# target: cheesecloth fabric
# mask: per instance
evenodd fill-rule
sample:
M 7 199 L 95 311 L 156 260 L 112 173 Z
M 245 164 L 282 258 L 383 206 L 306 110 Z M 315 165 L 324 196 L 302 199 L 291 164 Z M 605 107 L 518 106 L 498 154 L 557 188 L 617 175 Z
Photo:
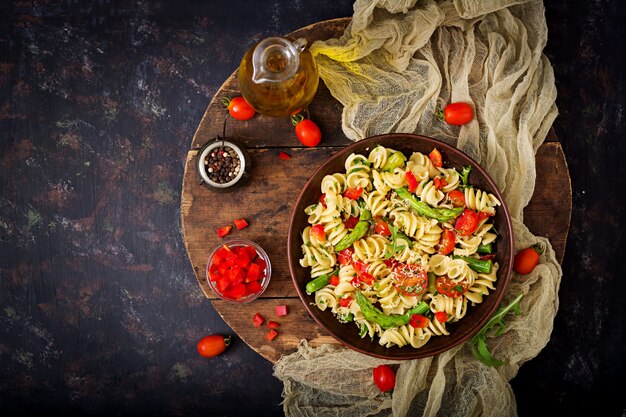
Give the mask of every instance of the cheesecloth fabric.
M 303 340 L 297 352 L 281 358 L 274 368 L 275 374 L 284 384 L 284 410 L 287 416 L 513 416 L 517 414 L 515 398 L 509 383 L 523 363 L 536 356 L 549 340 L 558 306 L 558 290 L 562 272 L 549 242 L 530 233 L 523 223 L 523 210 L 532 196 L 535 184 L 535 152 L 542 143 L 557 114 L 555 81 L 551 65 L 542 52 L 548 38 L 543 3 L 508 0 L 458 0 L 441 2 L 408 0 L 356 0 L 352 21 L 341 38 L 315 43 L 310 47 L 319 65 L 320 75 L 335 98 L 343 104 L 342 125 L 346 135 L 354 141 L 374 135 L 392 132 L 418 133 L 437 138 L 457 147 L 479 162 L 495 180 L 504 195 L 513 219 L 517 251 L 541 241 L 546 249 L 534 271 L 523 277 L 514 273 L 504 303 L 522 293 L 521 316 L 507 316 L 508 329 L 502 336 L 487 339 L 494 356 L 506 362 L 499 369 L 487 367 L 473 357 L 467 344 L 427 359 L 398 362 L 396 387 L 392 394 L 381 394 L 372 382 L 372 368 L 384 363 L 395 363 L 366 356 L 348 349 L 329 345 L 313 349 Z M 463 127 L 448 126 L 435 117 L 436 110 L 451 102 L 466 102 L 474 105 L 476 118 Z

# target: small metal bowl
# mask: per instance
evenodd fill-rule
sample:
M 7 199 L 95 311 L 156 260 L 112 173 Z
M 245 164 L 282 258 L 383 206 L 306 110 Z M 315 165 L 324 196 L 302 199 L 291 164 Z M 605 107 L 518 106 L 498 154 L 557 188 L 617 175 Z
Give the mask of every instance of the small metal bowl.
M 205 144 L 200 150 L 197 157 L 196 165 L 197 171 L 203 184 L 208 188 L 217 191 L 229 191 L 243 184 L 248 179 L 251 166 L 250 159 L 244 145 L 240 144 L 229 138 L 221 138 L 219 137 Z M 210 178 L 209 168 L 211 168 L 207 161 L 213 151 L 221 147 L 226 147 L 233 150 L 240 163 L 239 167 L 239 171 L 233 178 L 226 182 L 220 183 Z

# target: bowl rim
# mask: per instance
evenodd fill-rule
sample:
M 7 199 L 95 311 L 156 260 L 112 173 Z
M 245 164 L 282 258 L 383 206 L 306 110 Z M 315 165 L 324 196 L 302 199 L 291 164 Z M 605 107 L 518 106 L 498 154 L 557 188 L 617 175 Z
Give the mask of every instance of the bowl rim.
M 209 254 L 205 270 L 205 274 L 208 285 L 213 292 L 219 299 L 236 304 L 244 304 L 249 303 L 260 297 L 265 291 L 269 285 L 271 277 L 271 262 L 268 254 L 259 244 L 251 240 L 237 237 L 228 238 L 221 242 L 213 248 Z M 266 262 L 266 277 L 261 285 L 262 287 L 261 291 L 245 299 L 235 300 L 227 298 L 216 289 L 209 276 L 209 271 L 213 256 L 224 245 L 242 246 L 246 245 L 254 247 L 257 252 Z
M 345 346 L 366 355 L 383 359 L 396 360 L 410 360 L 433 356 L 451 349 L 465 342 L 479 331 L 491 317 L 497 309 L 506 293 L 511 279 L 514 251 L 514 232 L 509 211 L 504 198 L 499 188 L 490 176 L 481 165 L 463 151 L 438 139 L 421 135 L 409 133 L 388 133 L 369 137 L 348 145 L 324 161 L 311 175 L 302 189 L 293 207 L 289 228 L 287 246 L 288 263 L 292 282 L 304 307 L 317 324 L 335 339 Z M 468 327 L 455 332 L 455 339 L 446 348 L 433 351 L 427 348 L 428 344 L 418 348 L 405 347 L 409 353 L 402 356 L 392 356 L 371 351 L 352 345 L 348 339 L 341 333 L 327 327 L 325 323 L 314 313 L 316 306 L 309 304 L 306 299 L 307 295 L 296 280 L 295 265 L 300 268 L 298 260 L 302 253 L 294 254 L 291 248 L 294 239 L 300 239 L 300 232 L 294 234 L 293 226 L 297 216 L 302 214 L 297 212 L 305 192 L 312 184 L 314 179 L 323 168 L 336 159 L 346 158 L 357 148 L 364 147 L 364 143 L 374 145 L 393 138 L 400 138 L 425 142 L 432 144 L 444 152 L 459 153 L 472 164 L 472 168 L 479 172 L 488 184 L 490 191 L 494 193 L 501 203 L 499 210 L 503 210 L 505 224 L 510 232 L 508 242 L 509 247 L 508 256 L 510 260 L 505 270 L 500 268 L 496 290 L 488 295 L 496 300 L 486 313 Z M 372 346 L 376 346 L 377 341 L 372 341 Z

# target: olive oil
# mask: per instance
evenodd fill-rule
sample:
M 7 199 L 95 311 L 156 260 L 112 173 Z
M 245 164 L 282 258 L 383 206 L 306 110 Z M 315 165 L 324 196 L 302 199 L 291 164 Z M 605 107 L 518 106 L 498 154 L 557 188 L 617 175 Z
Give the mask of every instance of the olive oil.
M 298 40 L 293 43 L 283 38 L 268 38 L 251 48 L 244 56 L 240 64 L 238 77 L 240 89 L 243 96 L 258 113 L 269 116 L 280 117 L 289 116 L 305 108 L 312 100 L 316 94 L 319 82 L 319 75 L 315 61 L 309 50 L 304 48 L 305 40 Z

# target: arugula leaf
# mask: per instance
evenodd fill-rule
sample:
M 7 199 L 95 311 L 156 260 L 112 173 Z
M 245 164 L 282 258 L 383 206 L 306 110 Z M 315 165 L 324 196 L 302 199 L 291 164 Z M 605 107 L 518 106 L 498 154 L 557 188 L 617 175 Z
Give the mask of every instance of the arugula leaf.
M 524 294 L 520 294 L 506 306 L 501 305 L 496 312 L 482 329 L 474 336 L 470 340 L 470 348 L 475 358 L 489 366 L 498 367 L 504 364 L 504 362 L 494 357 L 488 348 L 486 340 L 488 331 L 495 328 L 494 338 L 500 336 L 506 331 L 505 317 L 510 311 L 517 315 L 521 314 L 519 303 L 522 298 Z
M 461 179 L 462 183 L 461 188 L 465 188 L 470 187 L 469 180 L 469 175 L 472 169 L 473 168 L 469 165 L 463 168 L 461 174 Z
M 390 230 L 391 234 L 392 241 L 391 248 L 388 247 L 385 255 L 385 259 L 389 259 L 397 252 L 404 249 L 407 245 L 406 244 L 409 240 L 407 236 L 403 233 L 399 231 L 398 227 L 395 226 L 388 222 L 388 226 Z M 397 241 L 400 240 L 400 242 Z

